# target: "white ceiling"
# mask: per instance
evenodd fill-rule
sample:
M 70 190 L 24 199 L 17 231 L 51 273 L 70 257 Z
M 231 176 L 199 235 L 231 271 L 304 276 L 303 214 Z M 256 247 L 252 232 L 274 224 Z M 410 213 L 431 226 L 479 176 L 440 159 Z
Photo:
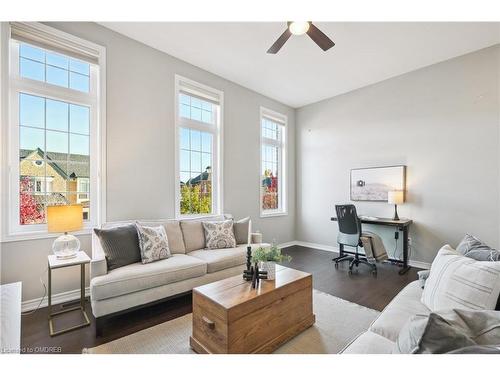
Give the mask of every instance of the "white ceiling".
M 195 22 L 177 23 L 171 22 L 149 23 L 104 22 L 104 26 L 199 67 L 293 107 L 298 107 L 337 95 L 476 50 L 500 43 L 500 23 L 357 23 L 313 22 L 337 44 L 325 53 L 307 36 L 292 36 L 277 55 L 270 55 L 265 52 L 286 28 L 285 23 L 243 22 L 235 23 Z

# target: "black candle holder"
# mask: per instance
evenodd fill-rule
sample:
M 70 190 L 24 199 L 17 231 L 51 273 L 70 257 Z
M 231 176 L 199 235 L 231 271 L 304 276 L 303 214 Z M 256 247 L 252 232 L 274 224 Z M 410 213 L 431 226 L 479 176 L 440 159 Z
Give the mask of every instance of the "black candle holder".
M 255 289 L 258 285 L 261 279 L 267 279 L 267 271 L 260 271 L 258 265 L 256 261 L 252 267 L 251 260 L 251 246 L 247 246 L 247 261 L 246 263 L 247 269 L 243 271 L 243 279 L 247 281 L 251 281 L 252 288 Z

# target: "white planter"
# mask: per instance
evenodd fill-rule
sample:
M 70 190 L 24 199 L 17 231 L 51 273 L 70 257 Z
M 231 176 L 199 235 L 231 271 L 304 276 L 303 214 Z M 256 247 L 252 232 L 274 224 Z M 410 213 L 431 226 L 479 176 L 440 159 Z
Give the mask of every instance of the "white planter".
M 269 280 L 273 280 L 275 279 L 276 271 L 276 262 L 260 262 L 260 270 L 265 271 L 267 271 L 267 279 Z

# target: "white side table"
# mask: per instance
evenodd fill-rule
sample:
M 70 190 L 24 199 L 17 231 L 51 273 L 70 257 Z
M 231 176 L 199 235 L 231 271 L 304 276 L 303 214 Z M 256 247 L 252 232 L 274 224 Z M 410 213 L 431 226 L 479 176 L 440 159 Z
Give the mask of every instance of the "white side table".
M 49 331 L 51 337 L 90 325 L 90 321 L 85 310 L 85 265 L 90 263 L 90 259 L 84 251 L 79 251 L 76 257 L 68 259 L 59 259 L 54 255 L 48 255 L 48 311 Z M 80 265 L 81 275 L 81 284 L 80 305 L 78 306 L 58 311 L 53 313 L 52 310 L 52 270 L 54 269 L 75 266 Z M 68 312 L 72 311 L 80 309 L 85 320 L 84 323 L 57 331 L 54 331 L 53 322 L 53 317 Z

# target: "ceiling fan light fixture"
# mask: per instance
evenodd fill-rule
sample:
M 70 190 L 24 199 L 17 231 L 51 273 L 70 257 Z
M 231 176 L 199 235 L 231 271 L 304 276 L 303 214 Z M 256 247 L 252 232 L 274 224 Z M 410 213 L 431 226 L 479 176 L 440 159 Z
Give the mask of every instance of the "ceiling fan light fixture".
M 306 33 L 309 30 L 310 24 L 308 21 L 294 21 L 290 23 L 289 28 L 290 32 L 295 35 L 302 35 Z

